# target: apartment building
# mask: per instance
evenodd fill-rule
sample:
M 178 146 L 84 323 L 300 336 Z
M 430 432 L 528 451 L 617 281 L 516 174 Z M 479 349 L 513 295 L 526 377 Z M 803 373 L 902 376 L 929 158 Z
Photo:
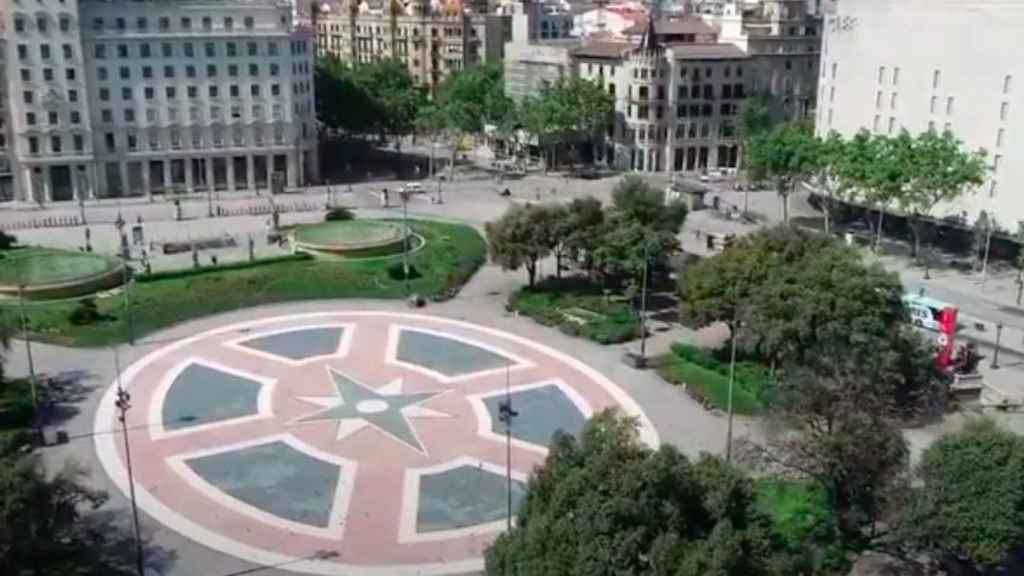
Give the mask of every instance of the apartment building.
M 13 154 L 11 131 L 12 124 L 10 114 L 9 95 L 7 89 L 7 47 L 3 32 L 5 24 L 4 18 L 0 18 L 0 202 L 10 201 L 14 199 Z
M 820 18 L 807 10 L 803 0 L 763 0 L 755 4 L 728 2 L 720 15 L 689 15 L 679 18 L 649 17 L 646 22 L 623 31 L 624 39 L 593 39 L 589 41 L 544 41 L 530 36 L 537 10 L 527 1 L 515 15 L 506 64 L 506 93 L 514 97 L 538 92 L 543 85 L 569 73 L 595 82 L 614 96 L 616 117 L 601 147 L 594 151 L 594 159 L 625 169 L 647 172 L 694 172 L 720 168 L 737 168 L 739 163 L 738 117 L 743 100 L 754 94 L 766 95 L 779 118 L 795 119 L 811 116 L 815 106 Z
M 478 63 L 501 61 L 509 24 L 508 17 L 498 14 L 488 14 L 486 1 L 465 5 L 455 0 L 443 3 L 426 0 L 361 2 L 346 0 L 333 3 L 325 2 L 316 8 L 317 50 L 319 55 L 333 54 L 347 63 L 366 63 L 392 58 L 404 63 L 412 77 L 432 92 L 453 72 Z
M 17 51 L 8 54 L 7 90 L 9 95 L 18 200 L 41 202 L 64 201 L 81 198 L 143 196 L 173 192 L 235 191 L 269 188 L 274 181 L 293 187 L 317 178 L 312 30 L 295 24 L 289 4 L 271 0 L 13 0 L 3 15 L 8 24 L 4 40 Z
M 837 3 L 826 21 L 820 70 L 817 123 L 819 134 L 834 130 L 848 136 L 864 129 L 880 134 L 895 134 L 904 128 L 914 134 L 931 129 L 952 131 L 970 149 L 985 148 L 991 165 L 987 183 L 958 202 L 937 206 L 934 216 L 965 216 L 972 222 L 983 209 L 1003 227 L 1014 231 L 1024 218 L 1024 197 L 1016 192 L 1024 179 L 1024 62 L 1020 57 L 1021 30 L 1024 25 L 1024 4 L 1017 2 L 977 2 L 966 0 L 859 0 Z

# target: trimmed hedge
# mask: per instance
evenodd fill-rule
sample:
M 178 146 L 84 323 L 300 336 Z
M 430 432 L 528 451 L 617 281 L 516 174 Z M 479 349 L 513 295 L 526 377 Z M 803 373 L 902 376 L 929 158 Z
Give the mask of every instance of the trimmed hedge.
M 604 345 L 626 342 L 640 337 L 639 322 L 627 303 L 618 301 L 607 302 L 600 286 L 579 278 L 565 278 L 561 280 L 549 278 L 532 288 L 525 287 L 513 293 L 509 298 L 508 309 L 529 317 L 542 325 L 556 327 L 567 335 L 583 337 Z M 585 321 L 581 323 L 567 317 L 574 308 L 595 315 L 593 319 L 580 318 Z
M 261 267 L 284 262 L 311 260 L 313 256 L 306 253 L 300 252 L 295 254 L 291 254 L 260 259 L 253 261 L 241 261 L 214 266 L 203 266 L 199 268 L 192 268 L 155 272 L 148 274 L 140 274 L 133 276 L 138 283 L 144 283 L 177 278 L 183 278 L 217 272 L 241 270 Z
M 717 409 L 724 410 L 728 409 L 729 364 L 718 360 L 708 353 L 698 348 L 676 342 L 671 348 L 671 353 L 658 359 L 656 363 L 658 372 L 665 380 L 678 385 L 685 384 L 691 393 L 708 402 Z M 770 384 L 770 378 L 766 368 L 758 364 L 747 361 L 736 362 L 735 381 L 733 396 L 733 408 L 737 414 L 755 414 L 764 408 L 764 395 Z

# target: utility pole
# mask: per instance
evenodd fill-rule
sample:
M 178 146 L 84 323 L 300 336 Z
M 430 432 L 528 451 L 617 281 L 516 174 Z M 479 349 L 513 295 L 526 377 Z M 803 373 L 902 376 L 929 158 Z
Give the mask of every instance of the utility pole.
M 130 395 L 122 386 L 118 348 L 113 347 L 117 384 L 117 396 L 115 403 L 119 413 L 119 420 L 121 424 L 128 478 L 130 501 L 132 509 L 133 523 L 136 551 L 136 565 L 139 576 L 145 576 L 144 560 L 137 503 L 126 419 L 126 413 L 131 408 Z

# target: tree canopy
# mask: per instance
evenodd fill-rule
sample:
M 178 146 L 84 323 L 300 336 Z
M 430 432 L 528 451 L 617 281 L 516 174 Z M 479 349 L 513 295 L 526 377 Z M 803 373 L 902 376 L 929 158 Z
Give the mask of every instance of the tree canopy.
M 537 265 L 540 260 L 550 255 L 557 241 L 553 234 L 556 208 L 549 206 L 528 204 L 511 206 L 498 220 L 486 223 L 485 228 L 491 259 L 507 270 L 513 270 L 525 267 L 528 277 L 528 286 L 534 286 L 536 279 Z
M 943 436 L 924 451 L 917 473 L 922 483 L 914 491 L 903 527 L 910 541 L 927 549 L 950 554 L 981 567 L 995 567 L 1005 561 L 1010 553 L 1024 547 L 1024 437 L 998 429 L 991 421 L 982 420 L 969 423 L 963 431 Z
M 760 133 L 750 139 L 748 168 L 772 180 L 782 201 L 783 221 L 788 222 L 789 215 L 788 206 L 788 197 L 800 183 L 808 181 L 816 172 L 819 146 L 812 127 L 801 123 L 785 123 L 768 132 Z
M 566 79 L 561 78 L 553 84 L 544 86 L 538 95 L 524 99 L 520 108 L 521 120 L 520 124 L 524 130 L 537 138 L 540 145 L 550 148 L 562 143 L 593 142 L 613 120 L 614 98 L 596 83 L 576 77 Z
M 667 444 L 655 450 L 639 443 L 636 423 L 607 410 L 589 420 L 578 439 L 558 432 L 543 466 L 532 473 L 513 529 L 500 537 L 485 553 L 487 575 L 526 574 L 541 576 L 592 576 L 597 574 L 755 576 L 769 573 L 773 563 L 771 523 L 757 510 L 750 480 L 717 458 L 705 455 L 693 462 Z
M 398 136 L 407 134 L 413 130 L 418 111 L 426 102 L 425 92 L 417 84 L 403 64 L 395 60 L 386 60 L 349 66 L 332 54 L 318 60 L 315 80 L 318 118 L 330 128 L 352 134 L 383 136 Z

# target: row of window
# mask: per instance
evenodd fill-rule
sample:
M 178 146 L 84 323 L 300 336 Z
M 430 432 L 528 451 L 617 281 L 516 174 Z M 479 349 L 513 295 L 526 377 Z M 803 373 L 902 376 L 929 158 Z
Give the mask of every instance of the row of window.
M 710 84 L 694 84 L 690 86 L 677 86 L 677 99 L 681 100 L 692 99 L 699 99 L 712 100 L 716 98 L 715 86 Z M 721 99 L 741 99 L 745 97 L 745 86 L 741 83 L 736 84 L 726 84 L 721 86 Z M 638 99 L 645 100 L 649 98 L 649 91 L 648 86 L 639 86 L 638 91 Z M 665 88 L 662 84 L 656 88 L 657 100 L 665 100 Z M 632 86 L 627 86 L 627 96 L 632 99 Z M 614 84 L 610 84 L 610 91 L 614 97 Z
M 676 108 L 678 118 L 686 118 L 713 117 L 715 109 L 712 104 L 679 104 Z M 639 120 L 659 120 L 663 118 L 664 114 L 664 106 L 653 106 L 653 107 L 643 104 L 630 106 L 630 117 Z M 720 116 L 726 117 L 738 115 L 739 110 L 739 105 L 732 103 L 722 103 L 718 109 Z M 653 111 L 653 118 L 651 113 Z
M 680 79 L 685 80 L 689 79 L 695 82 L 713 78 L 714 74 L 714 68 L 710 66 L 700 67 L 692 67 L 682 66 L 679 68 L 680 74 Z M 633 68 L 633 78 L 644 80 L 648 79 L 665 78 L 666 74 L 666 68 L 655 69 L 643 68 Z M 722 76 L 729 79 L 735 73 L 736 77 L 743 77 L 743 67 L 737 64 L 734 69 L 732 65 L 727 65 L 722 68 Z M 604 75 L 604 66 L 599 64 L 598 69 L 598 75 Z M 593 65 L 588 63 L 587 68 L 588 74 L 593 74 Z M 791 69 L 791 63 L 788 59 L 786 62 L 787 69 Z M 614 66 L 608 67 L 613 70 Z
M 264 105 L 252 105 L 251 110 L 251 121 L 264 121 Z M 80 126 L 82 122 L 81 111 L 71 109 L 68 113 L 68 123 L 73 126 Z M 210 106 L 208 120 L 214 122 L 224 120 L 220 106 Z M 49 127 L 60 127 L 60 114 L 56 111 L 50 111 L 46 113 Z M 129 108 L 122 110 L 124 123 L 136 123 L 136 109 Z M 280 121 L 283 117 L 283 105 L 274 103 L 271 108 L 271 119 Z M 146 121 L 152 124 L 159 122 L 159 110 L 154 108 L 146 109 Z M 114 123 L 114 112 L 110 109 L 101 109 L 101 122 L 109 124 Z M 229 110 L 231 120 L 242 120 L 242 106 L 233 104 Z M 26 126 L 36 126 L 40 123 L 36 112 L 25 112 Z M 202 122 L 202 114 L 200 108 L 192 107 L 189 111 L 189 120 L 193 122 Z M 173 123 L 179 120 L 178 108 L 167 108 L 167 121 Z
M 50 44 L 42 44 L 38 46 L 41 60 L 48 61 L 53 59 L 53 52 Z M 30 61 L 29 46 L 25 44 L 17 44 L 18 59 L 23 62 Z M 72 61 L 74 58 L 74 50 L 72 44 L 61 44 L 62 54 L 65 61 Z
M 202 132 L 192 131 L 190 140 L 192 149 L 200 149 L 211 146 L 217 148 L 223 147 L 227 141 L 223 130 L 215 130 L 210 138 L 204 140 Z M 285 132 L 283 126 L 273 126 L 272 135 L 255 129 L 252 140 L 253 145 L 260 146 L 269 143 L 280 145 L 285 144 Z M 121 147 L 130 151 L 140 151 L 139 134 L 129 132 L 120 140 Z M 49 145 L 48 154 L 63 154 L 65 138 L 61 135 L 52 135 L 47 138 Z M 149 150 L 157 151 L 163 149 L 164 143 L 158 130 L 148 131 L 146 138 Z M 181 130 L 172 129 L 169 134 L 169 144 L 171 149 L 183 149 L 184 138 Z M 74 133 L 71 137 L 71 150 L 77 153 L 85 153 L 85 135 Z M 104 145 L 107 152 L 116 152 L 119 148 L 116 134 L 108 131 L 104 136 Z M 245 133 L 239 129 L 231 133 L 232 146 L 242 147 L 247 145 Z M 37 155 L 41 152 L 40 137 L 30 136 L 27 140 L 30 155 Z
M 116 17 L 109 21 L 100 16 L 92 19 L 92 30 L 100 32 L 108 28 L 121 32 L 128 30 L 128 19 L 121 17 Z M 144 16 L 137 16 L 134 22 L 134 28 L 139 31 L 148 31 L 150 26 L 150 19 Z M 162 31 L 167 31 L 171 29 L 171 17 L 163 16 L 156 19 L 157 28 Z M 189 17 L 180 17 L 178 22 L 180 30 L 193 30 L 193 19 Z M 231 31 L 235 29 L 235 19 L 231 17 L 224 17 L 222 21 L 222 30 Z M 203 30 L 209 31 L 214 29 L 214 22 L 212 17 L 202 17 L 201 26 Z M 246 16 L 242 21 L 244 29 L 251 30 L 255 27 L 254 18 Z
M 55 82 L 57 75 L 54 68 L 42 68 L 42 80 L 45 82 Z M 33 70 L 29 68 L 20 68 L 20 78 L 22 82 L 28 83 L 33 81 Z M 64 68 L 64 76 L 66 81 L 73 82 L 77 81 L 77 68 Z
M 28 23 L 32 20 L 24 15 L 20 14 L 15 14 L 14 19 L 14 28 L 16 33 L 25 33 L 28 29 Z M 46 34 L 49 30 L 50 17 L 45 14 L 40 14 L 35 18 L 36 29 L 39 33 Z M 61 14 L 58 18 L 58 27 L 61 32 L 70 32 L 72 28 L 72 17 L 68 14 Z
M 154 79 L 156 69 L 149 65 L 144 65 L 139 68 L 139 73 L 143 79 Z M 118 78 L 122 80 L 130 80 L 132 76 L 132 66 L 119 66 L 117 70 Z M 164 65 L 162 69 L 162 77 L 168 79 L 176 78 L 177 67 L 173 65 Z M 106 81 L 110 79 L 110 70 L 106 67 L 96 67 L 96 77 L 98 81 Z M 183 69 L 185 78 L 198 78 L 198 67 L 193 65 L 186 65 Z M 205 67 L 205 74 L 207 78 L 217 78 L 219 71 L 218 65 L 210 64 Z M 240 66 L 236 64 L 226 65 L 226 72 L 228 77 L 239 77 L 240 71 Z M 248 76 L 255 77 L 260 75 L 260 65 L 256 63 L 249 63 L 248 68 Z M 280 66 L 276 63 L 270 63 L 267 69 L 269 76 L 274 77 L 278 76 L 280 72 Z
M 172 100 L 178 98 L 178 86 L 171 85 L 164 87 L 163 92 L 167 100 Z M 121 100 L 130 101 L 134 99 L 136 92 L 132 87 L 125 86 L 121 88 Z M 200 90 L 198 86 L 192 85 L 186 87 L 183 92 L 190 99 L 198 99 Z M 249 85 L 249 95 L 253 97 L 261 97 L 264 93 L 261 84 L 254 83 Z M 208 98 L 219 98 L 221 94 L 220 85 L 208 85 L 206 91 Z M 237 99 L 241 94 L 240 85 L 233 84 L 228 87 L 226 96 Z M 142 90 L 145 100 L 153 100 L 156 96 L 156 88 L 151 86 L 145 86 Z M 100 88 L 98 92 L 99 101 L 106 102 L 111 100 L 111 92 L 109 88 Z M 281 95 L 281 88 L 279 83 L 270 85 L 270 96 L 277 97 Z
M 94 55 L 96 59 L 107 59 L 108 54 L 123 59 L 138 57 L 144 59 L 156 57 L 157 51 L 154 47 L 158 44 L 142 43 L 134 45 L 125 43 L 109 44 L 97 43 L 94 47 Z M 240 45 L 245 47 L 245 55 L 252 57 L 261 55 L 260 48 L 260 42 L 250 41 L 244 43 L 231 41 L 224 42 L 218 51 L 218 42 L 202 42 L 203 54 L 210 59 L 221 55 L 229 57 L 241 57 Z M 199 52 L 194 42 L 187 41 L 180 44 L 180 55 L 176 50 L 176 44 L 169 42 L 159 43 L 159 57 L 170 58 L 181 56 L 192 58 Z M 265 56 L 277 56 L 279 52 L 278 41 L 267 41 L 266 46 Z

